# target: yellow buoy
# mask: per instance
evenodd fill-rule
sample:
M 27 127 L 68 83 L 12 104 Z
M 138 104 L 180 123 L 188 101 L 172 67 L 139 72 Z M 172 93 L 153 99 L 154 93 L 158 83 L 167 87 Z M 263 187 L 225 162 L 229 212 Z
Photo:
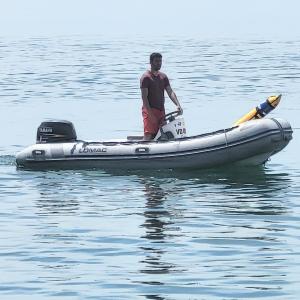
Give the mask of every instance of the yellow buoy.
M 276 108 L 279 103 L 281 99 L 281 94 L 277 96 L 269 96 L 266 101 L 265 101 L 253 109 L 233 124 L 236 126 L 240 125 L 240 124 L 250 120 L 263 118 L 264 117 L 275 108 Z

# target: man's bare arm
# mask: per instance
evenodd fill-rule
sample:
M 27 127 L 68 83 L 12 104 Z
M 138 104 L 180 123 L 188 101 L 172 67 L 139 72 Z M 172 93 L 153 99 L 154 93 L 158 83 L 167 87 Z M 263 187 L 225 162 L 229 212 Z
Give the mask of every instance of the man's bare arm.
M 155 116 L 152 112 L 151 109 L 148 99 L 148 88 L 141 88 L 141 91 L 143 103 L 144 108 L 146 109 L 150 118 L 153 123 L 155 123 L 157 121 Z
M 172 101 L 177 107 L 178 111 L 182 114 L 183 111 L 179 102 L 175 93 L 172 89 L 170 85 L 169 84 L 166 88 L 167 93 L 169 97 Z
M 144 108 L 148 111 L 150 111 L 150 105 L 148 99 L 148 88 L 141 88 L 141 92 L 143 103 Z

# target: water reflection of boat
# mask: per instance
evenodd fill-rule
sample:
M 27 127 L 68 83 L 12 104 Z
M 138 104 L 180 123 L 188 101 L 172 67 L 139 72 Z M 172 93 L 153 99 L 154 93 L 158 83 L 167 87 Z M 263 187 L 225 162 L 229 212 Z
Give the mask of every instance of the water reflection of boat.
M 271 190 L 273 189 L 277 190 L 281 188 L 287 188 L 290 181 L 290 174 L 286 171 L 279 171 L 264 166 L 254 167 L 241 167 L 234 165 L 230 167 L 226 166 L 204 170 L 147 170 L 107 170 L 102 174 L 107 174 L 113 176 L 138 176 L 138 178 L 143 178 L 151 182 L 154 189 L 155 184 L 161 188 L 160 182 L 177 180 L 178 186 L 181 182 L 183 187 L 186 183 L 188 187 L 193 184 L 208 184 L 221 185 L 224 187 L 241 187 L 249 185 L 252 185 L 258 188 L 266 188 Z
M 34 184 L 33 188 L 37 191 L 38 195 L 35 199 L 35 205 L 38 210 L 37 214 L 42 215 L 74 215 L 80 208 L 80 194 L 78 194 L 78 181 L 77 183 L 69 177 L 71 175 L 75 175 L 67 171 L 61 172 L 42 172 L 31 174 L 25 170 L 25 174 L 22 174 L 23 181 L 27 177 L 31 182 L 34 178 Z M 69 176 L 66 176 L 66 172 Z
M 244 265 L 240 262 L 251 247 L 260 250 L 260 257 L 268 258 L 286 244 L 277 235 L 277 231 L 284 231 L 278 224 L 278 216 L 286 214 L 288 207 L 282 196 L 287 192 L 291 185 L 291 181 L 289 172 L 283 172 L 261 167 L 262 168 L 227 168 L 205 171 L 181 171 L 123 172 L 123 176 L 137 176 L 144 189 L 145 204 L 143 214 L 144 220 L 141 226 L 146 230 L 142 237 L 144 241 L 140 247 L 144 254 L 144 258 L 140 262 L 140 279 L 135 282 L 151 286 L 153 295 L 146 299 L 164 299 L 164 289 L 168 286 L 168 282 L 163 275 L 173 279 L 173 285 L 180 285 L 180 281 L 187 273 L 194 274 L 189 281 L 189 286 L 201 290 L 201 282 L 205 282 L 207 270 L 215 272 L 219 270 L 217 261 L 223 261 L 228 267 L 227 276 L 240 276 L 239 270 Z M 259 276 L 263 273 L 268 275 L 268 271 L 264 272 L 259 268 L 250 270 L 252 276 Z M 253 262 L 256 254 L 250 254 Z M 232 267 L 226 264 L 232 259 Z M 204 273 L 194 271 L 204 270 Z
M 207 170 L 189 171 L 179 171 L 172 170 L 147 172 L 147 176 L 144 172 L 139 172 L 138 176 L 146 178 L 151 178 L 153 190 L 155 186 L 163 187 L 169 181 L 169 188 L 165 192 L 165 199 L 179 194 L 183 197 L 190 199 L 195 199 L 192 201 L 199 201 L 199 205 L 204 202 L 215 210 L 226 213 L 259 214 L 281 214 L 286 211 L 286 207 L 283 201 L 282 195 L 288 191 L 292 182 L 289 172 L 277 171 L 264 167 L 256 168 L 241 168 L 233 167 L 231 168 L 220 168 Z M 132 172 L 123 172 L 128 175 Z M 153 194 L 158 193 L 154 189 Z M 208 197 L 212 201 L 207 201 Z
M 147 239 L 149 242 L 147 246 L 142 246 L 141 249 L 145 252 L 145 256 L 144 260 L 140 261 L 144 267 L 140 271 L 141 273 L 150 274 L 167 274 L 177 269 L 177 266 L 164 260 L 164 254 L 167 252 L 163 245 L 165 242 L 179 235 L 178 229 L 173 226 L 174 211 L 170 211 L 165 205 L 165 198 L 170 195 L 168 192 L 160 187 L 159 183 L 146 177 L 141 176 L 140 181 L 145 187 L 144 191 L 145 193 L 145 201 L 146 201 L 144 213 L 145 220 L 141 227 L 145 228 L 145 234 L 140 238 Z M 161 284 L 157 281 L 154 283 L 152 280 L 151 284 Z M 150 282 L 146 283 L 150 284 Z

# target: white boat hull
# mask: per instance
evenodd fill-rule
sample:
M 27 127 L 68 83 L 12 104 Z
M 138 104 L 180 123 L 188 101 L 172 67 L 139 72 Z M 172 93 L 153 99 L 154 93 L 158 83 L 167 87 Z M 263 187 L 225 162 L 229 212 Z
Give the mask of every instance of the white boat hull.
M 96 168 L 104 169 L 202 169 L 215 167 L 223 165 L 237 163 L 241 165 L 256 165 L 264 163 L 269 157 L 283 149 L 292 138 L 292 130 L 290 124 L 282 119 L 262 119 L 246 122 L 237 127 L 222 130 L 197 136 L 177 139 L 169 141 L 129 141 L 91 142 L 79 141 L 68 143 L 54 143 L 36 144 L 28 147 L 19 153 L 16 158 L 17 166 L 32 169 L 92 169 Z

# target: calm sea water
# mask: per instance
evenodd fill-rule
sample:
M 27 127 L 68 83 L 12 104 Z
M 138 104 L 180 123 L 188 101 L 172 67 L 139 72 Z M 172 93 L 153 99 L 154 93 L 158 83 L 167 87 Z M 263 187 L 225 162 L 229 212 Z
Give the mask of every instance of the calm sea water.
M 299 299 L 300 257 L 300 169 L 299 149 L 300 77 L 300 41 L 270 41 L 178 39 L 170 38 L 151 40 L 144 38 L 132 40 L 97 37 L 74 36 L 70 37 L 23 39 L 0 39 L 0 203 L 0 299 L 166 299 Z M 36 172 L 17 170 L 14 164 L 15 153 L 34 142 L 37 125 L 46 118 L 59 118 L 73 121 L 80 139 L 120 138 L 142 132 L 141 105 L 139 86 L 139 78 L 148 66 L 148 54 L 154 51 L 162 51 L 164 58 L 163 69 L 168 75 L 182 105 L 189 135 L 230 127 L 236 120 L 270 95 L 283 93 L 282 101 L 272 116 L 285 118 L 291 122 L 294 130 L 294 139 L 283 152 L 277 155 L 264 167 L 248 169 L 219 169 L 195 172 L 157 171 L 149 172 L 60 171 L 54 172 Z M 167 107 L 169 111 L 174 107 L 168 102 Z

